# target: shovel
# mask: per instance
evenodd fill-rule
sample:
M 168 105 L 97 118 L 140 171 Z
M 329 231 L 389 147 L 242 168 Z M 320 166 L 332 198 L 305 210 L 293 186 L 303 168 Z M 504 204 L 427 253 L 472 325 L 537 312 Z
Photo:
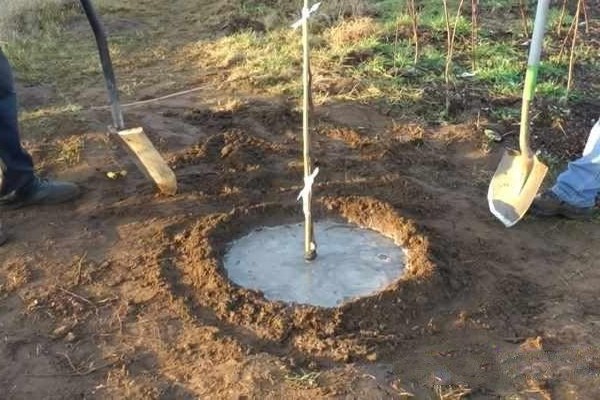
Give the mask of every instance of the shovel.
M 507 151 L 503 156 L 491 181 L 488 191 L 488 201 L 490 210 L 507 228 L 515 225 L 525 214 L 531 205 L 544 179 L 548 169 L 546 165 L 539 160 L 530 147 L 529 122 L 529 107 L 535 91 L 546 22 L 550 0 L 538 0 L 533 34 L 530 46 L 529 57 L 524 86 L 521 115 L 519 142 L 520 151 Z
M 162 192 L 169 195 L 174 195 L 177 190 L 177 181 L 174 173 L 155 148 L 144 132 L 143 128 L 139 127 L 126 130 L 119 100 L 117 87 L 105 33 L 92 4 L 90 0 L 80 0 L 82 6 L 94 33 L 99 53 L 105 80 L 108 91 L 114 128 L 119 136 L 136 156 L 140 163 L 136 163 L 143 173 L 151 178 Z

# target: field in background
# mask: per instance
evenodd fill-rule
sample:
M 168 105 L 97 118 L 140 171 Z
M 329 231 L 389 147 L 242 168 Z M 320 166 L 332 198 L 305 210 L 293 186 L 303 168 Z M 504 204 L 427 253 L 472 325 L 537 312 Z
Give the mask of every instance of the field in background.
M 442 1 L 421 1 L 414 12 L 405 0 L 365 1 L 326 1 L 313 22 L 312 57 L 314 96 L 318 104 L 341 100 L 357 101 L 386 107 L 391 115 L 400 113 L 427 122 L 461 122 L 473 117 L 473 113 L 499 126 L 500 134 L 512 133 L 519 118 L 519 105 L 529 37 L 535 9 L 533 3 L 526 7 L 512 1 L 482 1 L 474 15 L 470 2 L 458 12 L 458 1 L 450 1 L 446 20 Z M 299 35 L 288 27 L 297 18 L 299 5 L 288 1 L 256 2 L 222 2 L 203 7 L 191 2 L 125 4 L 110 0 L 97 2 L 110 34 L 111 46 L 124 100 L 144 99 L 159 86 L 161 94 L 208 83 L 224 90 L 231 88 L 299 98 L 301 58 Z M 45 110 L 36 110 L 34 116 L 24 115 L 24 123 L 46 116 L 104 104 L 102 95 L 91 96 L 85 88 L 102 86 L 102 82 L 92 35 L 75 1 L 4 1 L 7 8 L 0 21 L 0 37 L 21 81 L 28 85 L 50 85 L 57 100 Z M 593 2 L 588 1 L 586 13 L 580 11 L 576 41 L 572 47 L 575 4 L 557 4 L 552 8 L 537 92 L 538 112 L 532 116 L 552 132 L 540 144 L 550 159 L 560 161 L 577 156 L 576 146 L 554 136 L 575 135 L 576 142 L 583 140 L 585 127 L 568 126 L 569 113 L 587 109 L 597 99 L 598 85 L 594 79 L 600 72 L 600 62 L 597 57 L 598 29 Z M 448 57 L 447 23 L 455 34 L 452 57 Z M 567 90 L 571 62 L 573 63 L 571 89 Z M 203 17 L 214 8 L 219 17 Z
M 110 116 L 93 35 L 77 2 L 66 0 L 0 0 L 0 42 L 17 76 L 23 140 L 41 173 L 76 180 L 86 191 L 75 206 L 7 212 L 0 217 L 14 239 L 0 250 L 0 386 L 8 398 L 386 398 L 461 399 L 598 398 L 600 370 L 599 329 L 597 223 L 529 219 L 507 232 L 489 214 L 484 194 L 503 148 L 516 146 L 524 72 L 535 7 L 535 1 L 481 0 L 475 14 L 471 2 L 448 1 L 446 15 L 443 0 L 326 0 L 311 24 L 314 108 L 314 156 L 322 170 L 315 188 L 316 197 L 372 196 L 414 223 L 428 241 L 439 278 L 427 292 L 403 291 L 402 283 L 380 296 L 331 313 L 274 305 L 222 281 L 220 268 L 205 260 L 214 239 L 207 233 L 237 212 L 250 215 L 270 202 L 292 208 L 302 181 L 300 145 L 301 50 L 300 33 L 289 28 L 300 14 L 301 1 L 99 0 L 95 2 L 107 29 L 123 103 L 142 101 L 197 87 L 194 93 L 124 109 L 127 126 L 143 126 L 178 175 L 181 192 L 174 198 L 159 197 L 115 139 L 105 135 Z M 600 115 L 600 3 L 587 0 L 577 19 L 577 1 L 553 2 L 531 123 L 535 149 L 540 149 L 555 174 L 580 153 L 590 128 Z M 448 26 L 455 33 L 449 58 Z M 365 209 L 380 210 L 367 201 Z

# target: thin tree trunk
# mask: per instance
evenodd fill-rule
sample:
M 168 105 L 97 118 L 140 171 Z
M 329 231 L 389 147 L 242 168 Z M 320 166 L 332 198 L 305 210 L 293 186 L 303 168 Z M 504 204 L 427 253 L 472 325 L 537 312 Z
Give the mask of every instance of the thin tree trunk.
M 452 30 L 450 28 L 450 24 L 448 8 L 448 0 L 443 0 L 445 17 L 446 26 L 447 32 L 447 41 L 448 41 L 446 62 L 444 76 L 445 76 L 446 90 L 446 113 L 448 113 L 450 106 L 450 70 L 452 61 L 454 46 L 456 31 L 458 20 L 460 16 L 464 0 L 461 0 L 458 6 L 456 17 L 454 23 Z
M 575 52 L 578 33 L 578 28 L 582 4 L 583 0 L 578 0 L 577 5 L 574 24 L 575 28 L 573 32 L 573 36 L 571 46 L 569 65 L 568 77 L 567 86 L 567 96 L 571 89 L 572 85 L 574 64 L 575 58 Z
M 582 8 L 584 16 L 585 24 L 585 30 L 586 34 L 589 34 L 589 22 L 587 10 L 587 5 L 585 0 L 582 0 Z
M 519 6 L 521 18 L 522 26 L 523 24 L 524 35 L 529 38 L 529 28 L 527 19 L 527 15 L 526 11 L 525 6 L 523 3 L 524 0 L 519 0 Z
M 577 30 L 577 18 L 574 18 L 565 37 L 561 46 L 561 49 L 558 56 L 560 61 L 562 61 L 564 53 L 565 53 L 567 45 L 569 39 L 572 35 L 572 31 Z
M 563 0 L 563 3 L 557 27 L 557 31 L 556 32 L 559 37 L 562 31 L 562 25 L 566 11 L 566 8 L 567 0 Z
M 409 5 L 408 5 L 411 18 L 412 22 L 413 38 L 415 50 L 414 51 L 414 64 L 417 65 L 420 53 L 419 43 L 418 20 L 418 14 L 416 9 L 415 0 L 410 0 Z
M 472 38 L 471 42 L 472 64 L 472 71 L 475 71 L 477 67 L 476 51 L 478 39 L 478 6 L 479 0 L 472 0 Z
M 399 24 L 398 17 L 396 17 L 396 22 L 395 37 L 394 42 L 393 61 L 393 69 L 396 70 L 397 64 L 397 51 L 398 47 L 399 31 Z

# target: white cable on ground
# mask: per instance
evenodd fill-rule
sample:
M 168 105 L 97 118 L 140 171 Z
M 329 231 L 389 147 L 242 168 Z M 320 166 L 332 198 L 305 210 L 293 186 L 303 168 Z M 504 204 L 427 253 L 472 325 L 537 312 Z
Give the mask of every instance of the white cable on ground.
M 178 92 L 151 99 L 123 104 L 121 106 L 122 108 L 135 106 L 147 104 L 160 101 L 167 99 L 184 95 L 199 91 L 205 89 L 209 87 L 209 85 L 204 85 L 198 87 Z M 110 106 L 95 106 L 90 108 L 90 110 L 106 110 L 110 109 Z

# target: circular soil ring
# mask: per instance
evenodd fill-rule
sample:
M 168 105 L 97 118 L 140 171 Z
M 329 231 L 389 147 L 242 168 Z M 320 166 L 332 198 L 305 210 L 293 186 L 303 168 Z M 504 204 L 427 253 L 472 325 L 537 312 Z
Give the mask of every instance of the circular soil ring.
M 371 359 L 419 333 L 411 322 L 442 300 L 447 290 L 441 290 L 444 282 L 431 258 L 429 241 L 410 220 L 403 217 L 391 206 L 369 197 L 328 197 L 315 201 L 313 211 L 316 221 L 322 218 L 335 219 L 373 230 L 393 240 L 407 251 L 407 260 L 404 274 L 392 285 L 372 296 L 360 298 L 335 308 L 323 308 L 305 305 L 295 305 L 267 300 L 261 293 L 238 286 L 229 280 L 222 261 L 231 242 L 257 227 L 298 222 L 302 219 L 297 205 L 262 204 L 248 208 L 239 208 L 227 213 L 208 215 L 183 234 L 176 236 L 170 267 L 161 269 L 174 296 L 183 298 L 197 317 L 205 316 L 208 307 L 226 327 L 239 326 L 251 330 L 258 343 L 276 344 L 287 348 L 291 346 L 301 354 L 325 357 L 339 361 L 347 361 L 366 356 Z

